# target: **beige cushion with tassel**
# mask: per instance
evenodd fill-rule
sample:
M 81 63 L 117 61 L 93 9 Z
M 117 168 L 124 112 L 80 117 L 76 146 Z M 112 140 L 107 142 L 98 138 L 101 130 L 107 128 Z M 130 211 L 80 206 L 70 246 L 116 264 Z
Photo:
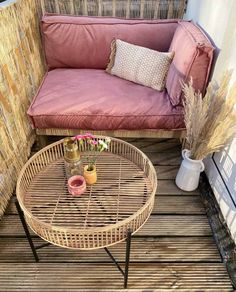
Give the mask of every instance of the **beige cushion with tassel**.
M 131 44 L 117 39 L 112 42 L 111 47 L 110 61 L 106 69 L 107 72 L 111 74 L 130 81 L 161 91 L 165 88 L 165 84 L 166 78 L 170 64 L 173 58 L 174 54 L 173 52 L 164 53 L 153 50 L 143 47 Z

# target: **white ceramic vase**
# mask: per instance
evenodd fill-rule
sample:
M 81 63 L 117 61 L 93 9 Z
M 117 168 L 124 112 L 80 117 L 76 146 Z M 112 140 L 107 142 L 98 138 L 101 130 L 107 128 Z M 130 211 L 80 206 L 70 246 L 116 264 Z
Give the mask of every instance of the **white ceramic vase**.
M 190 151 L 186 149 L 185 148 L 182 152 L 183 161 L 182 162 L 179 170 L 177 174 L 176 179 L 175 181 L 177 186 L 181 189 L 185 191 L 192 191 L 196 189 L 197 189 L 199 182 L 200 174 L 204 169 L 204 165 L 202 161 L 203 160 L 194 160 L 189 158 L 190 154 Z

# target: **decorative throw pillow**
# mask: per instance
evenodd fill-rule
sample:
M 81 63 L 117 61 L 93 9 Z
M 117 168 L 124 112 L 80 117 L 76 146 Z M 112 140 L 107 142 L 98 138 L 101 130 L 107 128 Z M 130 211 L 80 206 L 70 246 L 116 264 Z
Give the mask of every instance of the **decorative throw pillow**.
M 174 54 L 173 52 L 164 53 L 153 50 L 143 47 L 131 44 L 117 39 L 112 42 L 111 47 L 110 61 L 106 69 L 107 72 L 111 74 L 142 85 L 150 87 L 159 91 L 161 91 L 165 88 L 165 84 L 166 78 L 170 64 L 173 58 Z

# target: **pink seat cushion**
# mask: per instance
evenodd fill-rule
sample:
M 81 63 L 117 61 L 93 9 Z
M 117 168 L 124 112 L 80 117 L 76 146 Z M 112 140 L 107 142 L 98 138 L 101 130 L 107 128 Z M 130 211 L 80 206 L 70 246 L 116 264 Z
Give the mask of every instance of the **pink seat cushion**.
M 179 23 L 175 20 L 131 20 L 115 18 L 97 17 L 81 17 L 57 15 L 49 15 L 43 16 L 42 23 L 42 34 L 46 59 L 49 68 L 84 68 L 105 69 L 109 60 L 111 41 L 117 38 L 130 43 L 146 47 L 154 50 L 163 51 L 168 51 L 173 35 Z
M 184 128 L 184 124 L 182 112 L 182 107 L 173 108 L 167 96 L 166 92 L 157 92 L 156 90 L 110 75 L 103 70 L 89 69 L 56 69 L 47 73 L 41 86 L 28 111 L 28 113 L 32 120 L 34 127 L 39 129 L 52 128 L 74 129 L 95 130 L 116 130 L 120 129 L 129 130 L 152 129 L 175 129 Z
M 203 93 L 206 87 L 208 79 L 212 61 L 214 48 L 211 43 L 201 30 L 197 26 L 190 22 L 180 21 L 177 29 L 174 35 L 169 51 L 174 51 L 175 53 L 174 58 L 172 62 L 167 76 L 166 87 L 171 101 L 174 106 L 180 104 L 182 101 L 182 81 L 187 82 L 192 76 L 194 89 Z

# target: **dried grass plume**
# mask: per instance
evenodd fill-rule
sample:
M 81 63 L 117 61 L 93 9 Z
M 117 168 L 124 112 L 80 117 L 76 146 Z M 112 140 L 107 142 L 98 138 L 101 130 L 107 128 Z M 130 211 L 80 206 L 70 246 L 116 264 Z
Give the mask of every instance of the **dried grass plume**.
M 236 82 L 229 88 L 232 72 L 228 70 L 224 75 L 219 85 L 216 83 L 210 83 L 205 96 L 203 99 L 201 94 L 194 91 L 191 80 L 188 84 L 183 84 L 184 100 L 184 113 L 186 129 L 186 138 L 189 150 L 191 151 L 191 158 L 199 160 L 204 158 L 211 153 L 219 151 L 223 148 L 230 144 L 233 139 L 236 135 L 236 113 L 235 109 L 236 103 Z

